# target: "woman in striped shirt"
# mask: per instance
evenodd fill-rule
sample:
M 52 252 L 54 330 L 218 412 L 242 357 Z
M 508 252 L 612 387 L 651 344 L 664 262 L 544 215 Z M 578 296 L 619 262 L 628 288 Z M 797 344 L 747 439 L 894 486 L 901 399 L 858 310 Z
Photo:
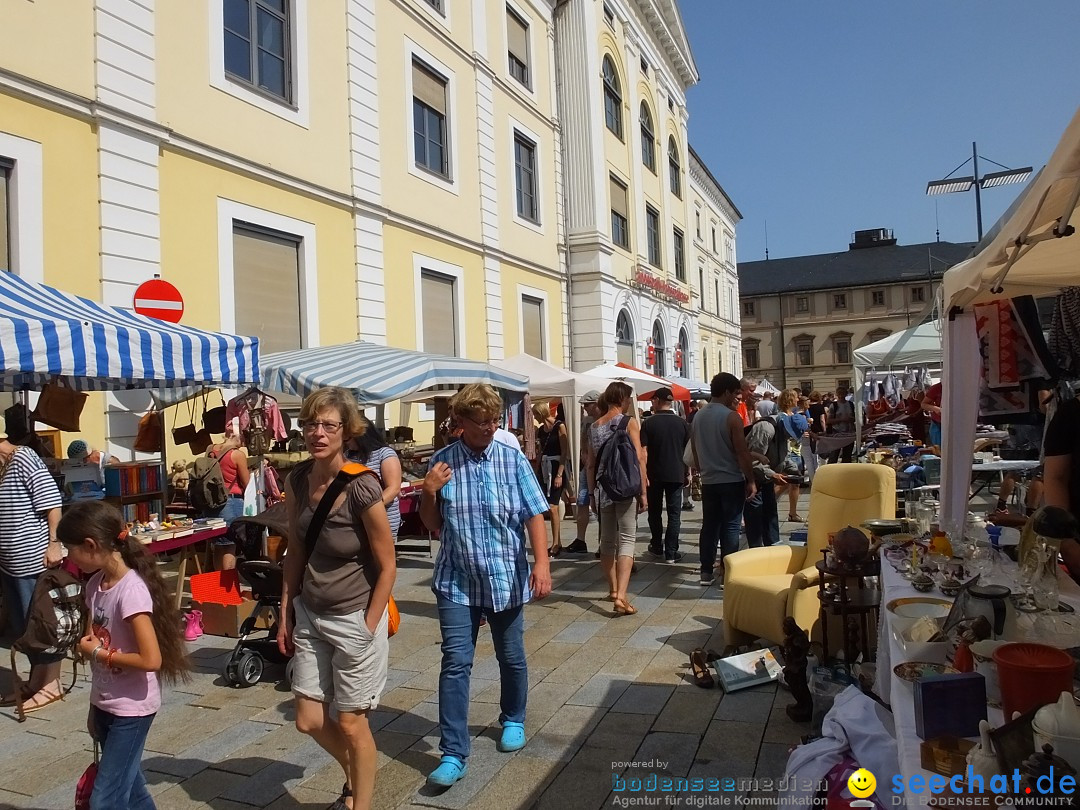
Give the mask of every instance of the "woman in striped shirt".
M 17 639 L 25 632 L 32 594 L 38 577 L 46 568 L 59 565 L 63 558 L 63 548 L 56 538 L 56 529 L 60 518 L 61 496 L 56 483 L 38 455 L 28 447 L 16 445 L 6 438 L 0 441 L 0 577 L 11 637 Z M 59 676 L 63 655 L 40 654 L 31 657 L 31 672 L 23 705 L 26 712 L 35 711 L 63 697 Z M 0 699 L 0 704 L 9 705 L 15 703 L 15 695 Z

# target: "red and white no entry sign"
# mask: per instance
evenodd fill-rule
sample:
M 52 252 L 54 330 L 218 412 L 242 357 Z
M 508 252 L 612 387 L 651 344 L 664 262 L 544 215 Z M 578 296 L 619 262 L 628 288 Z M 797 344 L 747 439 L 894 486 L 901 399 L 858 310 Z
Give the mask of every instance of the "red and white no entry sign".
M 133 304 L 135 312 L 142 315 L 170 322 L 176 323 L 181 320 L 184 310 L 184 304 L 182 296 L 175 286 L 161 279 L 152 279 L 141 284 L 135 291 Z

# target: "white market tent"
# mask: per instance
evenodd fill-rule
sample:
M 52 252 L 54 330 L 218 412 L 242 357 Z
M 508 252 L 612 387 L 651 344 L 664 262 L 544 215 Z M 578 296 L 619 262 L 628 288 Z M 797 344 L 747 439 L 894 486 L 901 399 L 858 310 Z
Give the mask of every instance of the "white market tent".
M 573 372 L 558 367 L 527 354 L 520 354 L 513 357 L 490 363 L 494 367 L 528 377 L 528 393 L 535 399 L 562 398 L 569 444 L 572 475 L 568 478 L 576 483 L 578 471 L 575 459 L 579 458 L 581 423 L 579 399 L 587 393 L 594 390 L 602 393 L 611 380 Z
M 761 394 L 767 393 L 778 394 L 780 393 L 780 389 L 770 382 L 767 377 L 763 377 L 758 382 L 756 388 L 756 393 Z
M 944 310 L 950 314 L 945 339 L 943 402 L 943 519 L 954 525 L 966 515 L 971 448 L 978 416 L 978 395 L 981 363 L 974 314 L 970 304 L 1001 298 L 1050 295 L 1080 280 L 1080 237 L 1075 235 L 1080 195 L 1080 109 L 1072 119 L 1045 167 L 1031 182 L 979 246 L 975 255 L 947 271 L 943 277 Z
M 885 370 L 894 370 L 908 366 L 920 365 L 940 367 L 943 358 L 942 337 L 942 323 L 932 320 L 884 337 L 880 340 L 857 349 L 853 352 L 854 368 L 857 443 L 861 435 L 863 405 L 861 393 L 864 387 L 867 373 L 870 369 Z

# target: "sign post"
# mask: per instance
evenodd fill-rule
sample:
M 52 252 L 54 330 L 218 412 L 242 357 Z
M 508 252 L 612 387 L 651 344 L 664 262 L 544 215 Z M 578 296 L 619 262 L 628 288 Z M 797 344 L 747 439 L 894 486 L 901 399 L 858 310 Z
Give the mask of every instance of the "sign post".
M 135 291 L 133 299 L 134 311 L 138 314 L 177 324 L 181 319 L 184 312 L 184 302 L 182 296 L 175 286 L 168 282 L 157 278 L 142 283 Z

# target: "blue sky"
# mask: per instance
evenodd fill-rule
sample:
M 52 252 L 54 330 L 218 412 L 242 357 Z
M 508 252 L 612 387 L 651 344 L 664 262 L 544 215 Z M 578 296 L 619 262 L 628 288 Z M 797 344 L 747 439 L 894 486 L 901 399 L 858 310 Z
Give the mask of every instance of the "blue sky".
M 770 259 L 845 250 L 854 229 L 892 228 L 901 245 L 934 241 L 938 222 L 942 241 L 976 241 L 975 193 L 925 196 L 926 181 L 944 177 L 969 156 L 975 140 L 980 155 L 1010 167 L 1043 166 L 1080 103 L 1079 1 L 1075 0 L 898 0 L 892 2 L 723 0 L 678 0 L 702 80 L 689 91 L 690 141 L 745 217 L 738 227 L 737 248 L 739 261 L 764 259 L 766 221 Z M 984 230 L 988 230 L 1024 187 L 1016 184 L 982 192 Z M 980 159 L 980 174 L 999 168 Z M 957 174 L 971 174 L 970 163 Z

